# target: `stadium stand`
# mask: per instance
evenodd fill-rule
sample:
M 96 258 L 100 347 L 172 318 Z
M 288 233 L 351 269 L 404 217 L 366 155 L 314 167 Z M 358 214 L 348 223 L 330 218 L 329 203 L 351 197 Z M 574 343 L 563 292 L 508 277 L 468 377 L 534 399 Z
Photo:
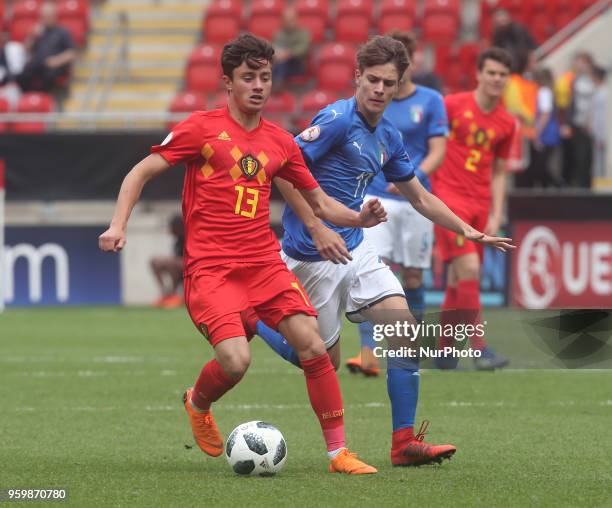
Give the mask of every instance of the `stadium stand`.
M 41 0 L 18 0 L 12 7 L 10 23 L 9 28 L 11 39 L 17 41 L 21 42 L 25 40 L 38 22 Z
M 207 108 L 206 100 L 203 94 L 188 91 L 179 93 L 173 100 L 170 105 L 169 111 L 172 113 L 185 113 L 186 118 L 187 114 L 195 111 L 204 110 Z M 167 130 L 170 130 L 179 122 L 175 121 L 171 121 L 166 124 Z
M 334 25 L 335 39 L 337 42 L 360 43 L 368 39 L 370 28 L 370 21 L 372 17 L 372 5 L 371 0 L 339 0 L 337 7 L 337 14 Z
M 7 100 L 1 97 L 0 98 L 0 114 L 4 113 L 8 113 L 10 111 L 9 104 Z M 8 131 L 9 129 L 9 125 L 5 122 L 0 122 L 0 133 L 3 133 Z
M 55 111 L 55 105 L 53 97 L 48 94 L 36 92 L 30 92 L 22 95 L 19 100 L 17 107 L 17 113 L 49 113 Z M 47 127 L 44 122 L 36 121 L 24 121 L 15 122 L 12 126 L 12 131 L 18 133 L 41 133 L 46 131 Z
M 416 3 L 412 0 L 383 0 L 380 10 L 380 16 L 378 22 L 378 33 L 387 33 L 394 29 L 406 31 L 412 31 L 416 25 Z
M 221 82 L 221 69 L 219 63 L 221 52 L 221 47 L 217 45 L 203 44 L 193 49 L 188 60 L 186 74 L 186 90 L 196 92 L 212 92 L 219 89 Z
M 214 43 L 221 44 L 236 37 L 240 30 L 241 10 L 241 6 L 240 2 L 232 0 L 213 0 L 206 11 L 204 11 L 202 31 L 203 40 L 209 43 Z
M 251 5 L 250 14 L 247 21 L 246 26 L 247 31 L 272 41 L 275 34 L 280 27 L 282 14 L 286 3 L 282 0 L 254 0 Z
M 295 7 L 300 24 L 310 31 L 312 45 L 306 74 L 288 79 L 293 100 L 289 101 L 284 95 L 272 99 L 268 108 L 285 125 L 302 126 L 313 97 L 329 94 L 345 96 L 351 93 L 354 76 L 354 58 L 357 45 L 371 35 L 397 29 L 414 31 L 429 64 L 442 79 L 446 93 L 474 86 L 474 75 L 463 70 L 473 67 L 479 50 L 491 34 L 491 19 L 496 8 L 503 7 L 532 32 L 540 44 L 592 4 L 595 0 L 489 0 L 466 2 L 459 0 L 256 0 L 242 2 L 235 0 L 213 0 L 206 6 L 199 0 L 107 0 L 93 3 L 87 0 L 57 0 L 59 22 L 70 30 L 82 52 L 73 74 L 69 99 L 63 106 L 65 112 L 101 111 L 137 117 L 143 112 L 177 112 L 176 108 L 189 108 L 188 92 L 196 93 L 208 107 L 226 104 L 226 94 L 220 90 L 221 80 L 218 58 L 222 45 L 242 31 L 248 30 L 271 39 L 278 28 L 283 10 L 290 4 Z M 0 18 L 13 39 L 24 40 L 37 21 L 42 0 L 0 0 Z M 166 120 L 139 121 L 138 127 L 166 127 Z M 99 128 L 119 126 L 116 122 L 99 120 L 94 123 Z M 55 126 L 73 128 L 75 123 L 61 121 Z
M 77 46 L 81 48 L 85 46 L 87 35 L 89 28 L 89 4 L 84 0 L 59 0 L 57 3 L 58 24 L 68 29 Z
M 311 37 L 311 42 L 317 44 L 323 41 L 328 21 L 328 11 L 329 7 L 326 0 L 297 0 L 295 6 L 298 17 L 298 21 L 301 26 L 309 30 Z
M 321 48 L 318 60 L 317 71 L 317 79 L 318 87 L 324 90 L 343 91 L 351 87 L 351 84 L 354 77 L 356 48 L 353 45 L 341 43 L 328 43 Z

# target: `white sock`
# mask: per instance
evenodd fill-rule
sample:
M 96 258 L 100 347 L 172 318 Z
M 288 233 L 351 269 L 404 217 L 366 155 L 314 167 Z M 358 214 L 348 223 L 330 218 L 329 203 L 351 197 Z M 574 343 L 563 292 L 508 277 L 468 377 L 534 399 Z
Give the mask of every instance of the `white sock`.
M 341 447 L 341 448 L 332 451 L 328 451 L 327 453 L 330 460 L 336 457 L 341 451 L 345 449 L 345 447 Z

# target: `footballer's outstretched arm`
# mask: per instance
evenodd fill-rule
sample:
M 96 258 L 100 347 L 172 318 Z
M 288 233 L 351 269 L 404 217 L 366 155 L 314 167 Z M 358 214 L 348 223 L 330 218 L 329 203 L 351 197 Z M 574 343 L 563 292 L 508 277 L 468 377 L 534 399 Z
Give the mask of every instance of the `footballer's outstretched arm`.
M 114 213 L 109 227 L 99 238 L 99 248 L 104 251 L 111 251 L 116 252 L 122 248 L 125 244 L 125 232 L 128 220 L 132 210 L 139 198 L 145 183 L 165 170 L 170 166 L 160 154 L 151 154 L 134 166 L 130 172 L 125 176 L 120 189 Z
M 516 247 L 512 244 L 512 239 L 490 236 L 476 230 L 466 223 L 456 215 L 438 198 L 426 190 L 420 183 L 417 178 L 412 178 L 411 180 L 403 182 L 396 182 L 397 188 L 410 202 L 416 210 L 424 216 L 440 226 L 462 235 L 466 238 L 470 240 L 488 244 L 505 252 Z
M 359 214 L 330 197 L 319 187 L 311 191 L 299 191 L 289 182 L 277 176 L 274 181 L 286 201 L 305 225 L 313 240 L 318 251 L 324 259 L 337 263 L 345 264 L 352 259 L 341 236 L 326 226 L 321 219 L 342 227 L 370 227 L 386 220 L 386 213 L 378 200 L 373 200 L 367 203 Z
M 321 219 L 329 222 L 339 227 L 364 228 L 372 227 L 387 220 L 386 212 L 378 199 L 371 199 L 365 204 L 360 212 L 352 210 L 328 195 L 319 187 L 311 190 L 298 190 L 289 182 L 280 178 L 276 178 L 275 183 L 285 199 L 308 228 L 317 219 Z
M 506 161 L 497 157 L 493 162 L 493 167 L 491 183 L 492 201 L 492 205 L 491 214 L 489 218 L 484 233 L 491 235 L 495 235 L 499 229 L 501 222 L 503 209 L 503 205 L 505 200 L 506 188 Z

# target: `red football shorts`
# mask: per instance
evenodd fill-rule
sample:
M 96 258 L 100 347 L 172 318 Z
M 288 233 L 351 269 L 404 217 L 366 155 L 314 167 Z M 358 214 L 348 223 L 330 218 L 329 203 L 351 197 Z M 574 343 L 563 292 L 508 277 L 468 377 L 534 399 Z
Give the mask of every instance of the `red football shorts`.
M 280 258 L 269 261 L 256 263 L 240 262 L 202 268 L 185 279 L 184 286 L 186 307 L 192 320 L 198 329 L 213 346 L 226 339 L 234 337 L 246 336 L 240 312 L 252 306 L 260 318 L 273 329 L 277 329 L 280 321 L 286 317 L 299 313 L 316 317 L 317 314 L 300 282 Z
M 483 244 L 467 240 L 464 236 L 451 231 L 436 225 L 434 227 L 436 247 L 444 262 L 450 262 L 453 258 L 470 253 L 477 253 L 482 263 L 483 256 Z M 454 197 L 453 199 L 442 196 L 438 197 L 459 217 L 478 231 L 483 232 L 486 226 L 489 216 L 489 205 L 481 205 Z

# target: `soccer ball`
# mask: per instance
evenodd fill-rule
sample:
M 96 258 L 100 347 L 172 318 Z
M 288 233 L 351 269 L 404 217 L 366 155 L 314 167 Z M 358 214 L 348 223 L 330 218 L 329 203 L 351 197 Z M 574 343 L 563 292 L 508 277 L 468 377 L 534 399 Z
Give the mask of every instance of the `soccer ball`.
M 287 448 L 286 443 L 280 431 L 270 424 L 260 421 L 252 421 L 240 425 L 234 429 L 228 437 L 225 450 L 227 459 L 234 472 L 241 475 L 249 475 L 270 476 L 280 472 L 286 460 L 287 454 Z

